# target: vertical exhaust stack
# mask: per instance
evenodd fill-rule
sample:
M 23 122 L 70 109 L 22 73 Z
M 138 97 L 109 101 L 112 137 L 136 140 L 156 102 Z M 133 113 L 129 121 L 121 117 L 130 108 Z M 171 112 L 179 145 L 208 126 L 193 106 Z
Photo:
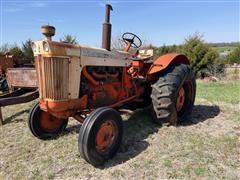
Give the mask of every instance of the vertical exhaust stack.
M 106 4 L 105 21 L 103 24 L 102 39 L 102 48 L 103 48 L 109 51 L 111 50 L 111 30 L 110 15 L 110 11 L 113 10 L 112 6 L 110 4 Z

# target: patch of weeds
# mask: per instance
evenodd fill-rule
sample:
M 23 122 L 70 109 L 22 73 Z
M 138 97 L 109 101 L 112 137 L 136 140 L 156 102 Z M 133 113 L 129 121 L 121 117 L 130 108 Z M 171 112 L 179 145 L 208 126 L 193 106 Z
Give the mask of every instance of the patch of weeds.
M 235 122 L 240 122 L 240 113 L 236 113 L 231 117 L 231 121 L 232 120 Z
M 124 177 L 125 175 L 125 173 L 121 170 L 117 169 L 115 170 L 110 174 L 114 177 L 119 177 L 117 178 L 121 177 Z
M 78 177 L 79 176 L 79 172 L 77 171 L 78 172 L 74 172 L 72 173 L 74 177 Z
M 238 137 L 225 137 L 225 139 L 224 139 L 227 144 L 227 146 L 231 148 L 231 149 L 236 148 L 237 148 L 237 144 L 239 143 Z
M 173 179 L 177 179 L 178 177 L 177 171 L 175 170 L 172 171 L 167 173 L 168 174 L 168 178 Z
M 199 147 L 197 146 L 202 147 L 204 143 L 204 142 L 203 138 L 202 138 L 198 136 L 193 135 L 193 136 L 189 138 L 189 141 L 193 147 Z
M 223 137 L 216 139 L 215 144 L 221 147 L 222 149 L 222 147 L 226 149 L 227 151 L 231 151 L 237 148 L 239 141 L 238 142 L 238 137 L 234 137 L 226 136 L 228 137 Z
M 185 167 L 182 171 L 184 171 L 182 172 L 189 175 L 191 171 L 191 169 L 192 169 L 190 164 L 186 166 Z
M 189 147 L 195 155 L 195 157 L 200 158 L 201 158 L 205 155 L 203 154 L 204 152 L 204 148 L 206 143 L 207 143 L 203 137 L 201 137 L 193 135 L 194 136 L 190 137 L 188 141 L 189 143 L 188 142 Z
M 143 165 L 145 166 L 143 167 L 150 167 L 154 162 L 150 159 L 146 159 L 148 160 L 145 160 Z
M 206 156 L 207 160 L 206 158 L 206 163 L 210 164 L 214 164 L 215 160 L 213 156 L 214 155 L 209 154 L 207 155 Z
M 43 159 L 41 161 L 42 163 L 48 165 L 48 164 L 52 164 L 53 159 L 52 161 L 51 157 L 47 157 L 49 158 Z
M 140 169 L 140 164 L 136 163 L 133 163 L 131 166 L 134 168 L 138 169 L 139 167 Z
M 32 175 L 32 179 L 36 179 L 34 180 L 40 179 L 40 172 L 38 168 L 36 170 L 35 168 L 32 172 L 31 170 Z
M 49 172 L 48 175 L 48 179 L 50 180 L 54 179 L 55 175 L 53 172 Z
M 169 159 L 165 159 L 163 163 L 164 166 L 170 168 L 172 167 L 172 161 Z
M 155 180 L 159 179 L 157 173 L 156 175 L 156 171 L 151 171 L 151 173 L 150 171 L 148 175 L 147 173 L 147 179 L 150 180 Z
M 204 176 L 206 173 L 206 168 L 202 167 L 198 167 L 194 169 L 194 173 L 198 176 Z

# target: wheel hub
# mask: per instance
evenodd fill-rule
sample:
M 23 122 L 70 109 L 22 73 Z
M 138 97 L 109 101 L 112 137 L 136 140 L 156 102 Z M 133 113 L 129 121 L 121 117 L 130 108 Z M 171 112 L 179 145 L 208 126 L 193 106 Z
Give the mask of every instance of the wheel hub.
M 48 113 L 43 111 L 42 113 L 41 111 L 40 118 L 40 125 L 45 131 L 50 132 L 54 132 L 62 125 L 63 121 L 63 119 L 60 119 L 55 117 Z
M 103 123 L 100 127 L 97 133 L 96 140 L 96 149 L 101 152 L 106 150 L 106 149 L 110 147 L 113 141 L 115 133 L 114 132 L 114 126 L 112 122 L 111 121 L 107 121 Z
M 176 107 L 178 113 L 182 108 L 185 100 L 185 91 L 183 87 L 182 86 L 178 94 L 176 106 Z

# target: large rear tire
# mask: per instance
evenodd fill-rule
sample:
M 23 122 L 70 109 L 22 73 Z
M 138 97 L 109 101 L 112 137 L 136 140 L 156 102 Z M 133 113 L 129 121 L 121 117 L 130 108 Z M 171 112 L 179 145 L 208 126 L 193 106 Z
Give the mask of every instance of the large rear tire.
M 160 124 L 167 123 L 173 125 L 189 120 L 193 107 L 195 99 L 196 89 L 196 82 L 194 74 L 192 70 L 189 65 L 183 64 L 174 64 L 169 66 L 167 70 L 162 74 L 158 81 L 155 82 L 152 86 L 152 92 L 151 96 L 152 100 L 152 109 L 153 121 Z
M 38 103 L 34 105 L 29 114 L 28 120 L 28 124 L 29 128 L 34 136 L 40 139 L 46 140 L 47 139 L 53 138 L 61 134 L 65 129 L 68 123 L 68 119 L 60 119 L 51 115 L 50 113 L 41 110 Z
M 78 142 L 79 150 L 81 157 L 94 166 L 98 166 L 103 164 L 106 161 L 114 156 L 118 150 L 120 146 L 122 138 L 123 132 L 122 119 L 120 115 L 116 110 L 110 108 L 102 107 L 104 108 L 99 108 L 92 112 L 84 121 L 80 130 Z

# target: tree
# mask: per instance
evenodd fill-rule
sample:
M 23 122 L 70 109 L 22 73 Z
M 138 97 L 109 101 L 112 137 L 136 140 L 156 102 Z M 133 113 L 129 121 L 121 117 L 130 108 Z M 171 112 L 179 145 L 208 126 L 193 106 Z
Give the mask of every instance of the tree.
M 26 40 L 23 44 L 22 42 L 22 51 L 24 55 L 24 59 L 27 60 L 31 61 L 32 63 L 34 60 L 34 55 L 32 49 L 32 43 L 31 39 Z
M 237 63 L 240 64 L 240 45 L 239 45 L 228 55 L 227 60 L 228 58 L 228 63 L 233 64 L 233 63 Z
M 19 59 L 23 59 L 24 58 L 24 54 L 20 48 L 16 45 L 15 45 L 11 48 L 10 48 L 9 52 L 11 52 L 9 53 L 15 57 L 15 58 Z
M 156 60 L 159 56 L 170 53 L 178 53 L 179 51 L 180 46 L 174 45 L 168 46 L 164 44 L 164 45 L 160 47 L 156 47 L 151 44 L 145 48 L 149 49 L 153 49 L 154 54 L 153 56 L 153 60 Z
M 170 46 L 166 46 L 165 44 L 159 48 L 157 48 L 155 53 L 154 54 L 156 55 L 153 55 L 157 58 L 162 55 L 170 53 L 177 53 L 179 51 L 177 46 L 176 45 Z
M 126 46 L 126 45 L 122 39 L 122 33 L 118 33 L 116 36 L 112 37 L 111 42 L 111 47 L 112 49 L 123 50 Z
M 72 35 L 68 34 L 66 35 L 64 35 L 64 37 L 60 39 L 60 41 L 72 44 L 76 45 L 77 44 L 78 44 L 76 37 Z
M 190 59 L 192 68 L 197 76 L 204 76 L 204 72 L 209 64 L 214 63 L 218 57 L 218 53 L 212 48 L 209 45 L 205 44 L 203 40 L 201 39 L 204 37 L 198 34 L 193 34 L 195 35 L 189 36 L 186 40 L 185 38 L 185 42 L 182 46 L 180 51 L 184 54 Z
M 9 44 L 3 44 L 0 48 L 0 55 L 5 55 L 8 51 L 9 53 L 10 48 L 11 48 Z
M 127 45 L 126 44 L 123 40 L 122 37 L 123 33 L 119 33 L 111 39 L 111 47 L 112 49 L 121 50 L 125 49 Z M 143 37 L 141 37 L 139 36 L 142 42 L 142 44 L 140 48 L 140 49 L 142 48 L 146 48 L 150 46 L 150 44 L 148 42 L 147 38 Z M 134 48 L 130 49 L 130 50 L 134 51 Z

